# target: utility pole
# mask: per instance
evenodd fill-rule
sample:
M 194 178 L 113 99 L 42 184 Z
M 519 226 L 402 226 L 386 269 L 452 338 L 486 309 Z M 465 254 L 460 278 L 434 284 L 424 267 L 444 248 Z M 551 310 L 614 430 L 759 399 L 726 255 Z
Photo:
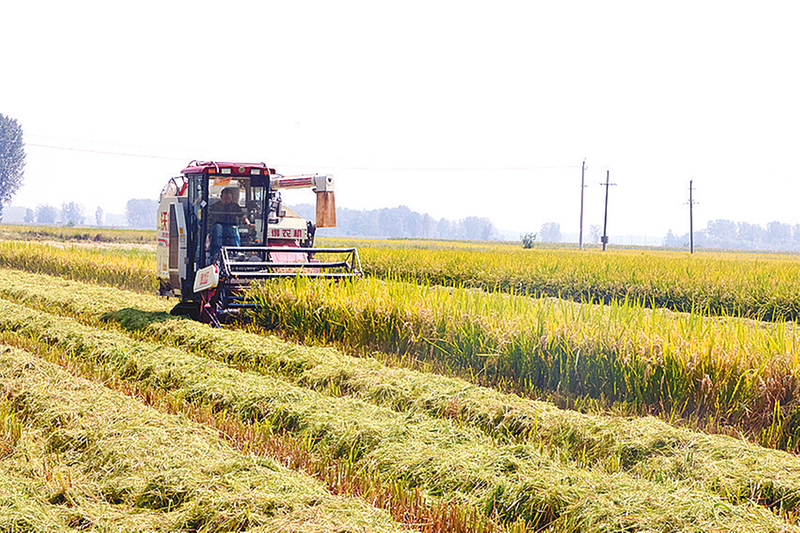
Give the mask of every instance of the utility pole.
M 693 200 L 693 180 L 690 180 L 689 195 L 689 211 L 690 233 L 689 231 L 690 239 L 690 254 L 693 254 L 693 206 L 695 202 Z
M 586 167 L 586 163 L 585 158 L 582 164 L 581 183 L 581 191 L 580 212 L 579 235 L 579 250 L 583 250 L 583 225 L 584 203 L 584 190 L 585 188 L 584 179 Z
M 606 189 L 605 198 L 604 223 L 603 230 L 603 236 L 601 237 L 602 245 L 603 245 L 602 250 L 605 251 L 608 241 L 609 241 L 607 233 L 607 219 L 608 203 L 609 185 L 616 185 L 609 182 L 609 175 L 611 171 L 607 170 L 607 178 L 605 183 L 601 183 L 601 185 L 605 185 Z

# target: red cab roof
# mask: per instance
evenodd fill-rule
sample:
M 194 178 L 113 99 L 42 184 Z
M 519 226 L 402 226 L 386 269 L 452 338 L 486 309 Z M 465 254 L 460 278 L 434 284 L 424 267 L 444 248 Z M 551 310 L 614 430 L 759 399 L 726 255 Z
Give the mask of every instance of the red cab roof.
M 255 175 L 276 174 L 275 170 L 270 168 L 264 163 L 214 162 L 216 161 L 199 161 L 195 160 L 190 162 L 188 166 L 180 172 L 185 175 L 196 173 L 205 173 L 222 174 L 234 176 L 244 176 Z

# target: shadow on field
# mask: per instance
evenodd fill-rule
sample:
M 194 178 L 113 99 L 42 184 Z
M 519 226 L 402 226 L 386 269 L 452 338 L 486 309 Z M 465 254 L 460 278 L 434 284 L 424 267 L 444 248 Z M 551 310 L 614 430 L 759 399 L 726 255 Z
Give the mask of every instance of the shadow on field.
M 102 322 L 112 322 L 129 331 L 139 331 L 144 329 L 149 325 L 155 323 L 164 322 L 168 320 L 174 320 L 177 318 L 171 315 L 167 312 L 161 312 L 143 311 L 139 309 L 131 308 L 125 308 L 105 313 L 102 317 Z

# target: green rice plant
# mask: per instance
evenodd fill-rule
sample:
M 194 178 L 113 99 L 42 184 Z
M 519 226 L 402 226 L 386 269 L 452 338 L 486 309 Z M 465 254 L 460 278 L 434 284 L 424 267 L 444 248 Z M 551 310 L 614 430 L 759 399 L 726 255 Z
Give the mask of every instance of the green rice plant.
M 794 528 L 753 502 L 729 503 L 690 484 L 672 481 L 657 483 L 620 473 L 611 473 L 601 468 L 583 469 L 542 453 L 534 446 L 498 444 L 466 426 L 417 414 L 412 416 L 368 405 L 354 399 L 326 397 L 279 380 L 246 373 L 163 346 L 133 341 L 111 331 L 99 331 L 62 319 L 9 304 L 1 304 L 0 327 L 6 337 L 57 347 L 66 358 L 84 361 L 95 373 L 101 366 L 107 373 L 141 388 L 168 391 L 176 400 L 206 406 L 214 412 L 239 416 L 243 422 L 252 421 L 290 434 L 303 435 L 311 448 L 339 459 L 352 461 L 354 470 L 392 479 L 405 486 L 420 488 L 427 499 L 462 502 L 510 525 L 524 519 L 529 527 L 549 527 L 559 531 L 658 530 L 688 530 L 786 531 Z
M 25 423 L 22 437 L 13 453 L 0 458 L 0 498 L 0 531 L 58 531 L 92 529 L 107 531 L 331 531 L 396 532 L 408 530 L 359 498 L 333 498 L 318 481 L 279 466 L 275 461 L 233 451 L 214 431 L 179 417 L 159 413 L 130 398 L 75 377 L 31 355 L 4 347 L 0 348 L 0 383 L 4 384 L 3 405 Z M 6 491 L 6 480 L 15 483 Z

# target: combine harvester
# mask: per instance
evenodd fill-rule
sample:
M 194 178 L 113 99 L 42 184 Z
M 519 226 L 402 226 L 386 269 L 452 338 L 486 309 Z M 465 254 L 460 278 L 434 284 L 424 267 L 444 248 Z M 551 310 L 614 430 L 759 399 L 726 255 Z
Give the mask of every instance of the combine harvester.
M 177 177 L 170 179 L 161 194 L 158 215 L 157 271 L 160 282 L 159 295 L 181 298 L 171 314 L 183 315 L 218 326 L 220 318 L 254 305 L 246 300 L 246 290 L 252 281 L 297 276 L 333 278 L 361 277 L 361 267 L 357 248 L 313 248 L 316 227 L 335 227 L 336 222 L 332 175 L 281 176 L 263 163 L 228 163 L 208 161 L 192 161 Z M 316 193 L 316 224 L 302 218 L 282 203 L 280 190 L 309 188 Z

